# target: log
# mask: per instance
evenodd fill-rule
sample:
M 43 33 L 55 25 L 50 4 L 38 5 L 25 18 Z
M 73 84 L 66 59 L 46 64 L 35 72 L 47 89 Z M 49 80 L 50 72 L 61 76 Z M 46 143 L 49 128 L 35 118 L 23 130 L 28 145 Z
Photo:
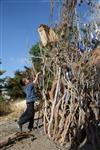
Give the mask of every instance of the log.
M 53 101 L 54 97 L 55 92 L 54 94 L 56 88 L 57 80 L 57 79 L 56 77 L 53 81 L 51 89 L 49 92 L 50 100 Z
M 6 137 L 2 140 L 0 142 L 0 149 L 4 147 L 5 146 L 9 145 L 15 142 L 16 141 L 20 140 L 24 138 L 34 137 L 34 135 L 32 133 L 28 132 L 16 132 L 18 133 L 14 133 Z
M 56 88 L 54 100 L 51 111 L 51 116 L 50 121 L 48 127 L 48 135 L 50 139 L 51 137 L 51 131 L 50 133 L 51 129 L 52 123 L 54 115 L 54 109 L 56 104 L 58 91 L 60 83 L 59 84 L 61 72 L 61 68 L 59 68 L 58 71 L 58 79 Z

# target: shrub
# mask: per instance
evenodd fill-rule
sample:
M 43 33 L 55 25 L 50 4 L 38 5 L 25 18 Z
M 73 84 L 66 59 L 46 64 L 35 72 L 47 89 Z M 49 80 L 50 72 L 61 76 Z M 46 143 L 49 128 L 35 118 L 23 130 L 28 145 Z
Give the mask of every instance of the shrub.
M 11 107 L 9 102 L 4 100 L 4 99 L 1 95 L 0 97 L 0 116 L 6 115 L 10 113 L 11 113 Z

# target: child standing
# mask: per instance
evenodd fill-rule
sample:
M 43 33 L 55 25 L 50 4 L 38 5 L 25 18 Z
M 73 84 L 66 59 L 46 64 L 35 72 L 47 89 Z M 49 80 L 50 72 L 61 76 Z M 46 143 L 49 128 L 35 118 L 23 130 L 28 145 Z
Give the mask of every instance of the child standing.
M 35 79 L 32 80 L 34 81 L 29 82 L 31 81 L 27 78 L 23 78 L 21 81 L 22 87 L 23 85 L 23 90 L 26 96 L 26 104 L 27 106 L 25 111 L 20 117 L 18 123 L 20 130 L 21 131 L 22 131 L 22 127 L 25 123 L 29 122 L 28 129 L 31 131 L 33 129 L 34 117 L 34 102 L 38 99 L 36 93 L 35 88 L 35 84 L 37 83 L 40 72 L 39 71 L 36 75 Z

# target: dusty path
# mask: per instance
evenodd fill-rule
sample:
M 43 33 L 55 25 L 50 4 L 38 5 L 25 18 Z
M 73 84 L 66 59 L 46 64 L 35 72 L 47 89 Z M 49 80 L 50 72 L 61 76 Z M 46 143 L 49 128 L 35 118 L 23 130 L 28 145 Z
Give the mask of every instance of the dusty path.
M 2 148 L 2 150 L 58 150 L 60 149 L 56 147 L 56 145 L 45 136 L 43 131 L 43 127 L 42 127 L 37 130 L 38 129 L 34 129 L 32 132 L 33 135 L 34 133 L 35 138 L 36 139 L 32 141 L 32 137 L 28 138 L 29 139 L 24 139 L 20 141 L 17 141 L 15 144 L 7 146 L 7 147 Z M 9 134 L 15 133 L 19 131 L 17 124 L 14 120 L 16 119 L 25 108 L 26 104 L 25 106 L 25 101 L 19 101 L 15 103 L 14 104 L 13 106 L 14 112 L 12 113 L 7 116 L 0 117 L 0 140 L 4 139 L 5 137 L 11 135 Z M 24 125 L 24 131 L 27 131 L 27 123 L 25 127 Z M 40 119 L 39 124 L 41 124 L 41 120 Z M 35 122 L 35 127 L 36 125 L 36 120 Z
M 47 138 L 45 134 L 44 135 L 43 127 L 42 127 L 38 129 L 35 128 L 31 133 L 34 134 L 34 140 L 33 137 L 32 137 L 18 141 L 12 145 L 10 145 L 1 149 L 2 150 L 66 150 L 68 149 L 60 148 Z M 13 120 L 9 121 L 0 122 L 0 140 L 11 134 L 19 131 L 18 126 L 17 128 L 17 124 L 14 120 L 12 121 Z M 84 146 L 78 149 L 73 149 L 76 150 L 94 150 L 91 144 L 85 144 Z M 27 131 L 27 123 L 25 127 L 24 125 L 24 131 Z M 95 149 L 98 150 L 100 149 Z M 36 124 L 35 125 L 36 127 Z
M 57 146 L 56 144 L 55 146 L 55 143 L 49 140 L 48 137 L 46 137 L 45 133 L 44 135 L 43 127 L 42 127 L 38 129 L 35 128 L 31 133 L 34 135 L 34 140 L 33 138 L 33 137 L 32 137 L 18 141 L 12 145 L 7 146 L 1 149 L 2 150 L 68 150 L 65 148 L 66 149 Z M 5 121 L 7 122 L 3 122 L 1 123 L 0 121 L 0 140 L 11 134 L 19 131 L 18 126 L 17 128 L 17 123 L 14 121 Z M 76 150 L 93 150 L 92 147 L 92 145 L 91 144 L 87 145 L 87 144 L 82 147 L 83 148 L 77 149 L 73 149 Z M 27 123 L 25 127 L 24 125 L 24 131 L 27 131 Z
M 43 129 L 42 127 L 40 128 L 37 130 L 38 129 L 33 129 L 35 130 L 31 132 L 34 134 L 35 138 L 33 139 L 32 137 L 18 141 L 12 145 L 10 145 L 6 147 L 2 148 L 2 150 L 60 150 L 57 146 L 44 135 Z M 15 121 L 9 121 L 5 122 L 4 124 L 4 122 L 0 124 L 0 140 L 9 135 L 18 131 L 18 129 L 17 125 Z M 24 127 L 25 132 L 26 131 L 26 127 Z
M 44 135 L 43 127 L 42 127 L 38 129 L 39 130 L 35 129 L 32 132 L 33 135 L 34 133 L 34 141 L 32 137 L 18 141 L 12 145 L 7 146 L 1 149 L 4 150 L 66 150 L 68 149 L 60 148 L 47 138 L 45 134 Z M 0 140 L 4 139 L 5 137 L 11 135 L 9 134 L 15 133 L 19 131 L 17 124 L 15 121 L 15 120 L 19 115 L 21 113 L 20 110 L 21 112 L 19 105 L 21 103 L 21 107 L 23 102 L 17 103 L 18 105 L 18 106 L 14 108 L 15 110 L 15 112 L 14 112 L 9 115 L 4 117 L 0 117 Z M 93 150 L 93 148 L 91 144 L 86 144 L 79 149 L 73 149 L 76 150 Z M 27 123 L 24 127 L 24 131 L 27 131 Z M 39 123 L 41 126 L 41 120 L 40 118 Z M 36 128 L 36 124 L 37 120 L 35 120 L 35 126 Z M 35 117 L 36 119 L 36 116 Z

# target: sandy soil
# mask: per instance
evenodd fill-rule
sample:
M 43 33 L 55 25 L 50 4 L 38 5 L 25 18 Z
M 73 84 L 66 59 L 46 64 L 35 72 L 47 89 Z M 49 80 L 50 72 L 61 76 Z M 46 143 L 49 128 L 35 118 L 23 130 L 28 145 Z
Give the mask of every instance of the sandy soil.
M 18 141 L 12 145 L 7 146 L 1 149 L 4 150 L 23 150 L 21 149 L 26 150 L 60 150 L 54 143 L 47 138 L 43 131 L 43 125 L 42 127 L 37 129 L 38 128 L 36 128 L 31 132 L 34 136 L 34 140 L 32 137 Z M 16 120 L 22 111 L 24 108 L 25 110 L 25 102 L 21 102 L 23 101 L 16 103 L 15 106 L 13 104 L 13 108 L 15 111 L 7 116 L 0 117 L 0 140 L 2 140 L 7 136 L 12 135 L 10 134 L 15 133 L 19 131 Z M 28 124 L 24 125 L 23 130 L 26 131 L 27 131 L 27 125 Z M 40 118 L 39 123 L 40 126 L 42 123 Z M 33 126 L 37 127 L 36 126 L 37 120 L 35 120 L 35 125 Z M 37 115 L 35 115 L 35 117 L 36 119 Z
M 67 148 L 65 149 L 57 146 L 55 143 L 48 139 L 44 133 L 43 129 L 43 125 L 42 127 L 37 129 L 36 126 L 37 128 L 36 122 L 37 124 L 37 115 L 35 115 L 35 129 L 31 132 L 34 136 L 34 140 L 33 137 L 27 138 L 28 139 L 23 139 L 11 145 L 7 146 L 1 149 L 4 150 L 67 150 Z M 10 134 L 15 133 L 19 131 L 17 124 L 17 122 L 15 121 L 18 117 L 22 110 L 21 108 L 20 110 L 19 104 L 18 102 L 18 106 L 16 106 L 14 107 L 15 111 L 7 116 L 0 117 L 0 140 L 4 139 L 7 136 L 12 135 Z M 89 143 L 84 143 L 84 144 L 81 148 L 77 149 L 73 149 L 76 150 L 94 150 L 92 145 Z M 25 131 L 27 131 L 27 124 L 26 124 L 23 129 Z M 39 124 L 41 127 L 42 123 L 41 118 L 39 121 Z M 25 106 L 23 105 L 25 104 L 21 105 L 21 106 Z M 17 107 L 17 111 L 16 111 L 15 107 L 16 109 Z M 95 149 L 98 150 L 100 149 Z
M 13 144 L 5 147 L 1 149 L 4 150 L 68 150 L 65 148 L 59 147 L 52 141 L 48 139 L 44 133 L 43 128 L 43 126 L 37 129 L 36 126 L 36 122 L 35 125 L 35 129 L 31 132 L 34 136 L 34 138 L 32 137 L 25 139 L 20 140 Z M 10 121 L 0 122 L 0 140 L 4 139 L 7 136 L 13 134 L 11 133 L 15 133 L 19 131 L 17 124 L 13 119 L 13 121 L 11 120 L 12 121 L 8 120 Z M 79 149 L 73 149 L 76 150 L 94 150 L 91 144 L 86 144 Z M 27 131 L 27 124 L 26 124 L 23 129 L 25 131 Z M 40 123 L 41 125 L 41 120 Z M 99 150 L 98 148 L 97 150 Z
M 23 150 L 21 149 L 26 150 L 60 150 L 60 148 L 59 148 L 51 141 L 47 138 L 43 131 L 43 127 L 42 127 L 38 129 L 35 128 L 31 133 L 34 135 L 34 138 L 32 137 L 25 139 L 21 139 L 23 140 L 18 141 L 12 145 L 7 146 L 1 149 L 4 150 Z M 4 122 L 0 124 L 0 140 L 13 133 L 18 132 L 19 128 L 18 130 L 17 123 L 14 121 L 8 121 L 6 122 L 4 124 Z M 27 127 L 26 129 L 27 123 L 25 127 L 24 125 L 24 131 L 27 131 Z

